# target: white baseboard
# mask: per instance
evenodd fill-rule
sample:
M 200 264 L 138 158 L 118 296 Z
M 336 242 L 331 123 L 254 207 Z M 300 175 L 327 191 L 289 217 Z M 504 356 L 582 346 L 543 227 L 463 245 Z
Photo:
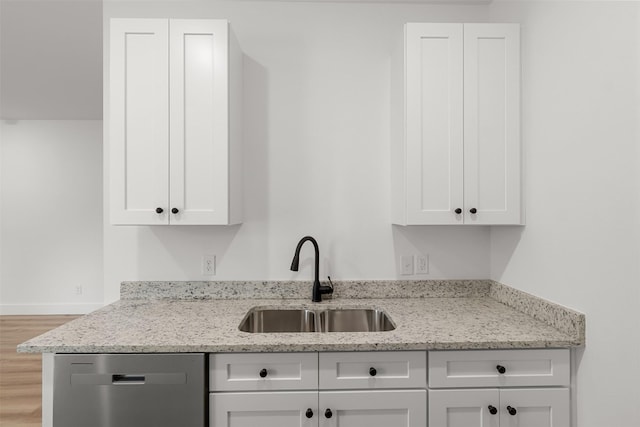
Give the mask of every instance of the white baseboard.
M 0 304 L 0 315 L 50 315 L 73 314 L 86 314 L 103 307 L 105 305 L 101 303 L 86 303 L 82 304 Z

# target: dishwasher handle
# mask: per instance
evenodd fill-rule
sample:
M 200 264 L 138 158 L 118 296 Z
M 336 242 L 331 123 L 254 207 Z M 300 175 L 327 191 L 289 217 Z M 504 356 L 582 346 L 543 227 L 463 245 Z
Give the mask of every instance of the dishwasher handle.
M 145 379 L 146 379 L 145 375 L 139 375 L 117 374 L 112 374 L 112 384 L 116 385 L 125 384 L 145 384 Z

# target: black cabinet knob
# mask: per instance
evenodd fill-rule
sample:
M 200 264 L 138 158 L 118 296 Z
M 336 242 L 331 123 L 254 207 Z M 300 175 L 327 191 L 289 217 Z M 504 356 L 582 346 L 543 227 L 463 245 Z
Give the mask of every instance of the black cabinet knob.
M 267 373 L 267 369 L 264 369 L 264 368 L 260 370 L 259 375 L 262 379 L 263 378 L 267 377 L 268 371 Z
M 488 409 L 490 413 L 490 414 L 495 415 L 496 415 L 498 411 L 497 408 L 491 405 L 490 406 L 489 404 Z
M 461 214 L 462 213 L 462 209 L 460 208 L 456 208 L 454 212 L 457 214 Z
M 307 418 L 312 418 L 313 416 L 313 412 L 311 408 L 309 408 L 307 409 L 305 414 Z
M 327 409 L 324 414 L 326 418 L 331 418 L 332 416 L 333 415 L 331 410 L 329 409 Z
M 159 208 L 156 208 L 155 212 L 158 214 L 162 214 L 164 211 L 161 207 L 157 207 Z
M 171 209 L 171 211 L 173 214 L 177 214 L 179 211 L 179 209 L 174 207 L 174 208 Z
M 510 415 L 515 416 L 517 414 L 517 410 L 514 408 L 510 406 L 507 406 L 507 411 L 508 411 Z
M 369 372 L 370 376 L 375 376 L 377 375 L 377 371 L 374 367 L 370 367 Z
M 477 213 L 477 209 L 476 208 L 472 208 L 468 211 L 472 214 L 476 214 Z
M 498 372 L 498 373 L 503 374 L 506 372 L 506 368 L 505 367 L 501 365 L 497 365 L 496 368 Z

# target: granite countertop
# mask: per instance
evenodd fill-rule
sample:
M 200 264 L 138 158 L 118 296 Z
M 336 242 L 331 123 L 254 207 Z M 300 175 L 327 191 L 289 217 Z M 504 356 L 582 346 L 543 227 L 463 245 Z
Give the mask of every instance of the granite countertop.
M 122 285 L 121 300 L 17 346 L 19 352 L 69 353 L 230 352 L 331 351 L 458 349 L 492 349 L 570 347 L 584 345 L 585 315 L 495 282 L 484 281 L 361 282 L 338 282 L 333 299 L 317 303 L 310 302 L 310 284 L 303 282 L 128 282 Z M 386 311 L 397 327 L 394 331 L 365 333 L 248 333 L 239 331 L 238 326 L 249 309 L 256 307 L 273 307 L 350 308 L 357 307 L 378 308 Z M 362 294 L 362 286 L 367 286 L 369 298 L 357 298 L 358 293 Z

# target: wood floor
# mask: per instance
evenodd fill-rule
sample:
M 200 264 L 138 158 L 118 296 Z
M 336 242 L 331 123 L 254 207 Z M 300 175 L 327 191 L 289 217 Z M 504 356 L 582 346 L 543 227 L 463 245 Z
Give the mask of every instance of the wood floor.
M 74 319 L 79 316 L 63 315 L 59 316 L 0 316 L 0 427 L 30 427 L 41 426 L 41 354 L 34 354 L 16 353 L 16 348 L 18 344 Z

